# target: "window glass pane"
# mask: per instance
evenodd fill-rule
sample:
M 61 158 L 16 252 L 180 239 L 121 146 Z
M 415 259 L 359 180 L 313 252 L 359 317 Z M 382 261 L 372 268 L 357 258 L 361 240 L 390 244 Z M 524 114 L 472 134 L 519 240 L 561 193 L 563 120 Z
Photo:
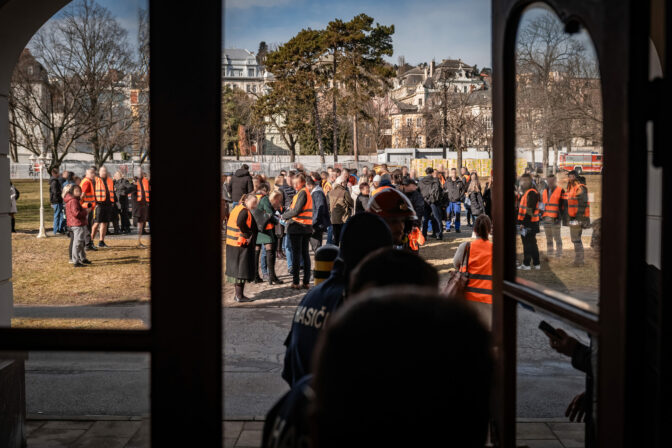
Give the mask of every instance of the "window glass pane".
M 8 99 L 12 226 L 10 271 L 6 277 L 0 272 L 0 283 L 10 276 L 12 281 L 3 284 L 0 293 L 0 325 L 18 328 L 140 329 L 149 327 L 150 271 L 149 204 L 151 200 L 149 142 L 149 24 L 147 0 L 73 1 L 59 11 L 34 34 L 21 54 L 13 70 Z M 9 235 L 9 225 L 3 225 L 0 231 Z M 12 316 L 4 312 L 13 306 Z
M 594 446 L 587 441 L 593 438 L 598 407 L 596 401 L 597 355 L 597 339 L 589 336 L 586 332 L 528 308 L 519 307 L 517 330 L 519 335 L 517 350 L 517 446 L 560 446 L 571 447 Z M 552 338 L 539 328 L 541 322 L 547 323 L 552 330 L 560 333 L 559 343 L 551 343 Z
M 22 358 L 14 358 L 16 353 L 4 357 L 0 367 L 1 385 L 6 388 L 0 391 L 0 399 L 10 404 L 9 412 L 13 412 L 15 403 L 25 407 L 26 419 L 24 430 L 28 447 L 75 446 L 109 446 L 150 447 L 150 403 L 149 394 L 150 354 L 142 353 L 61 352 L 29 352 Z M 20 367 L 21 363 L 25 363 L 25 375 L 10 376 L 12 369 Z M 25 381 L 25 397 L 15 397 L 10 390 L 18 390 Z
M 535 4 L 524 12 L 517 35 L 516 48 L 516 197 L 511 199 L 516 211 L 515 230 L 517 234 L 517 281 L 570 301 L 576 305 L 596 312 L 599 294 L 599 269 L 602 190 L 602 124 L 601 83 L 595 49 L 587 32 L 582 30 L 574 34 L 564 32 L 564 25 L 549 8 Z

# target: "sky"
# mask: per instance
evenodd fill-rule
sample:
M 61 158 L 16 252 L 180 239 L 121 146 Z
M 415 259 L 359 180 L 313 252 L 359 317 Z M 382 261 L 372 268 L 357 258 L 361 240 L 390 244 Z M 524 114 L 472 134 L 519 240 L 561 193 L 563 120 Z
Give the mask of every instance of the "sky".
M 393 36 L 394 55 L 387 60 L 395 64 L 400 56 L 404 56 L 407 63 L 414 65 L 435 58 L 437 62 L 449 58 L 460 58 L 469 64 L 475 64 L 481 67 L 491 67 L 491 0 L 254 0 L 223 0 L 224 39 L 222 44 L 227 48 L 245 48 L 256 53 L 260 41 L 278 44 L 285 42 L 303 28 L 323 29 L 334 18 L 348 20 L 361 13 L 366 13 L 379 23 L 386 25 L 395 24 L 395 32 Z M 148 0 L 97 0 L 100 4 L 111 10 L 112 14 L 129 33 L 129 42 L 134 48 L 137 44 L 137 8 L 147 8 Z
M 400 56 L 404 56 L 407 63 L 414 65 L 435 58 L 437 62 L 449 58 L 460 58 L 469 64 L 481 67 L 491 67 L 491 0 L 264 0 L 224 0 L 224 44 L 226 48 L 245 48 L 256 53 L 260 40 L 269 44 L 285 42 L 303 28 L 322 29 L 335 17 L 346 21 L 361 13 L 365 13 L 384 25 L 396 25 L 393 37 L 394 55 L 387 60 L 395 64 Z

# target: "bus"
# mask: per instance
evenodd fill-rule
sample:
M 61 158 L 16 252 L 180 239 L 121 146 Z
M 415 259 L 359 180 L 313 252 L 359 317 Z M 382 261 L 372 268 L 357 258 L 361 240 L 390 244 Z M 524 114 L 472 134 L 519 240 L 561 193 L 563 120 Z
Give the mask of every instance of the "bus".
M 575 170 L 579 175 L 584 174 L 602 174 L 603 170 L 603 154 L 594 152 L 573 152 L 567 153 L 559 154 L 558 167 L 561 170 L 568 171 Z

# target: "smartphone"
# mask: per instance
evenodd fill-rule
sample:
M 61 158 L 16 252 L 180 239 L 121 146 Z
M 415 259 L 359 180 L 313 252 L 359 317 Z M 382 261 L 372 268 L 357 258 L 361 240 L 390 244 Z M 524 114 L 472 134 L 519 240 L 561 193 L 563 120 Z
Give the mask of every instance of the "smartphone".
M 556 331 L 557 330 L 545 321 L 541 321 L 538 327 L 541 330 L 547 335 L 552 338 L 558 340 L 562 339 L 561 335 Z

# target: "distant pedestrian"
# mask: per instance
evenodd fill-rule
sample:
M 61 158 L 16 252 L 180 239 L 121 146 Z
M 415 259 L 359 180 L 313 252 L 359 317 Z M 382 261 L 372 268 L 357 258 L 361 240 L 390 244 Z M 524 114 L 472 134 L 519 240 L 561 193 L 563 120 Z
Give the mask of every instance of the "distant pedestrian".
M 518 270 L 530 270 L 533 264 L 535 269 L 540 270 L 540 259 L 536 236 L 540 229 L 539 225 L 540 217 L 539 205 L 540 197 L 538 192 L 533 187 L 532 182 L 532 178 L 530 174 L 523 174 L 520 179 L 519 183 L 522 194 L 519 204 L 518 210 L 517 223 L 523 246 L 523 251 L 524 255 L 522 264 L 518 266 Z
M 343 225 L 354 211 L 354 202 L 347 187 L 348 181 L 347 175 L 343 174 L 335 181 L 333 188 L 329 193 L 328 197 L 330 209 L 330 215 L 333 232 L 333 243 L 338 246 L 340 242 L 340 233 Z
M 547 257 L 555 256 L 559 258 L 563 256 L 563 246 L 561 234 L 561 225 L 563 217 L 566 213 L 567 209 L 567 201 L 564 188 L 558 186 L 555 175 L 549 174 L 546 181 L 546 187 L 542 192 L 542 205 L 543 203 L 542 217 L 547 245 Z
M 50 199 L 50 203 L 53 210 L 53 235 L 66 233 L 65 228 L 64 213 L 62 191 L 62 180 L 58 168 L 54 168 L 50 171 L 52 176 L 49 181 Z
M 146 224 L 149 220 L 150 210 L 149 211 L 151 187 L 146 171 L 141 171 L 140 176 L 135 186 L 136 194 L 135 206 L 133 212 L 138 224 L 137 230 L 138 234 L 137 248 L 146 248 L 146 246 L 142 244 L 142 237 Z
M 235 292 L 234 301 L 239 302 L 248 302 L 252 300 L 244 295 L 244 284 L 254 280 L 255 270 L 255 243 L 258 230 L 257 224 L 253 217 L 252 212 L 256 209 L 258 201 L 254 194 L 246 194 L 239 199 L 239 203 L 233 208 L 226 226 L 226 281 L 234 284 Z
M 432 167 L 429 167 L 425 170 L 426 176 L 421 179 L 419 183 L 419 188 L 425 203 L 424 208 L 424 214 L 422 228 L 422 234 L 426 239 L 430 221 L 431 221 L 434 237 L 438 240 L 443 240 L 443 234 L 441 215 L 442 216 L 439 206 L 442 195 L 442 189 L 436 173 Z
M 361 213 L 365 212 L 367 207 L 370 196 L 370 185 L 366 182 L 362 182 L 359 186 L 359 193 L 356 199 L 355 204 L 355 214 Z
M 252 177 L 249 171 L 249 167 L 247 164 L 243 164 L 240 169 L 236 170 L 228 186 L 230 195 L 232 199 L 232 204 L 233 206 L 237 205 L 243 195 L 251 193 L 254 193 L 254 187 Z
M 456 168 L 451 168 L 450 175 L 446 181 L 444 188 L 446 192 L 448 201 L 447 216 L 445 227 L 446 231 L 450 232 L 452 222 L 454 218 L 454 226 L 456 233 L 460 233 L 461 223 L 461 199 L 466 190 L 466 187 L 462 178 L 457 176 L 457 172 Z
M 293 178 L 293 183 L 296 194 L 293 198 L 289 209 L 282 215 L 282 219 L 287 221 L 287 234 L 289 239 L 293 263 L 291 272 L 293 279 L 291 289 L 309 289 L 311 270 L 311 263 L 309 251 L 310 239 L 313 232 L 312 224 L 313 220 L 313 204 L 312 197 L 309 190 L 306 186 L 306 177 L 302 174 L 298 174 Z M 300 270 L 303 266 L 303 281 L 300 285 Z
M 331 224 L 329 212 L 329 206 L 325 195 L 319 183 L 319 179 L 308 177 L 306 180 L 306 187 L 310 190 L 313 203 L 313 233 L 310 240 L 311 249 L 315 252 L 318 248 L 322 246 L 322 241 L 325 233 Z
M 86 234 L 88 233 L 87 222 L 87 210 L 83 208 L 80 202 L 80 198 L 82 193 L 81 187 L 74 184 L 64 198 L 66 206 L 66 214 L 67 224 L 73 234 L 72 243 L 71 260 L 75 269 L 92 263 L 87 259 L 85 250 L 86 242 Z
M 106 235 L 109 223 L 113 220 L 114 214 L 115 200 L 113 180 L 108 174 L 106 167 L 101 166 L 99 170 L 99 176 L 95 178 L 94 188 L 95 204 L 93 220 L 94 220 L 91 232 L 91 240 L 94 240 L 97 230 L 99 230 L 99 240 L 98 247 L 103 248 L 108 247 L 104 240 Z
M 17 212 L 17 207 L 16 202 L 18 199 L 20 194 L 18 190 L 10 180 L 9 193 L 10 205 L 9 210 L 9 214 L 11 221 L 11 232 L 14 233 L 16 232 L 15 227 L 15 215 Z
M 475 222 L 476 218 L 480 215 L 485 213 L 485 209 L 480 182 L 478 176 L 476 172 L 472 172 L 470 177 L 470 181 L 467 190 L 466 195 L 469 199 L 472 216 L 472 222 L 476 223 Z
M 116 203 L 121 223 L 120 232 L 124 234 L 130 233 L 129 201 L 128 196 L 132 189 L 131 183 L 126 179 L 121 171 L 117 171 L 114 176 L 114 186 L 115 194 L 117 199 Z

